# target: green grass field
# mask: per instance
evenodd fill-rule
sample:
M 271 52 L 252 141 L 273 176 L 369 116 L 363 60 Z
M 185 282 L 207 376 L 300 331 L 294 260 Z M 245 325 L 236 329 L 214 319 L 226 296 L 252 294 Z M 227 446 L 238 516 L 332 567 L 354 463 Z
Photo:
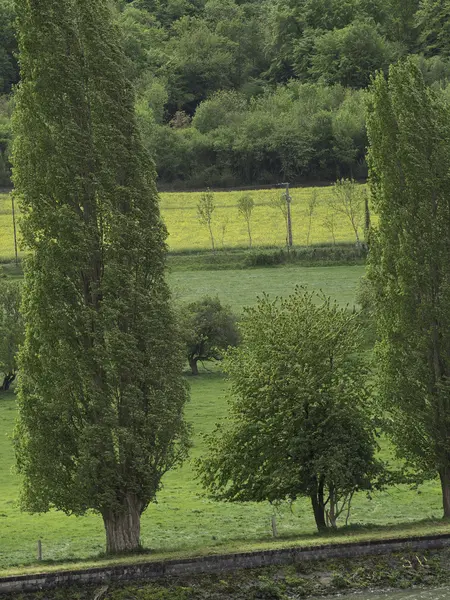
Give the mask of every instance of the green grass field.
M 168 243 L 170 250 L 176 251 L 209 249 L 211 246 L 208 229 L 199 223 L 197 216 L 197 206 L 201 193 L 193 192 L 185 193 L 161 193 L 161 211 L 169 233 Z M 284 246 L 286 236 L 284 218 L 280 210 L 270 205 L 271 200 L 280 197 L 281 190 L 260 190 L 251 193 L 255 203 L 251 224 L 254 247 Z M 247 247 L 248 243 L 246 223 L 239 215 L 236 206 L 242 192 L 217 192 L 214 196 L 216 208 L 213 214 L 213 228 L 216 246 L 228 248 Z M 306 244 L 308 227 L 307 203 L 312 193 L 312 188 L 296 188 L 291 191 L 292 199 L 292 216 L 294 244 L 301 246 Z M 332 187 L 317 187 L 318 201 L 312 222 L 309 244 L 332 243 L 331 234 L 324 225 L 332 192 Z M 2 194 L 0 198 L 0 259 L 4 261 L 14 257 L 14 251 L 11 202 L 8 195 Z M 353 241 L 355 238 L 349 222 L 341 215 L 336 215 L 335 242 Z
M 417 522 L 426 519 L 436 519 L 441 515 L 439 486 L 436 481 L 425 484 L 419 493 L 400 487 L 376 494 L 370 500 L 363 494 L 355 498 L 351 521 L 352 527 L 333 537 L 320 538 L 316 535 L 311 508 L 306 500 L 297 502 L 293 508 L 283 507 L 277 514 L 280 539 L 274 542 L 271 537 L 271 517 L 274 510 L 269 504 L 229 504 L 212 502 L 204 496 L 194 476 L 192 463 L 203 451 L 202 435 L 211 431 L 217 420 L 226 415 L 227 383 L 219 372 L 213 369 L 210 373 L 205 372 L 198 378 L 189 378 L 192 388 L 192 398 L 186 412 L 194 433 L 191 457 L 182 468 L 167 475 L 156 505 L 151 505 L 144 515 L 142 523 L 142 540 L 145 547 L 152 550 L 153 559 L 170 552 L 180 555 L 280 546 L 294 543 L 309 544 L 351 537 L 370 538 L 392 534 L 397 535 L 450 531 L 450 525 L 441 521 Z M 35 561 L 37 539 L 42 539 L 44 556 L 47 561 L 78 561 L 86 558 L 90 562 L 104 550 L 104 534 L 101 520 L 96 514 L 78 518 L 54 512 L 43 515 L 21 514 L 18 504 L 19 479 L 13 471 L 13 452 L 10 436 L 14 426 L 15 406 L 13 394 L 0 396 L 0 574 L 31 567 Z M 179 298 L 189 300 L 207 293 L 217 294 L 239 312 L 244 304 L 252 304 L 264 290 L 274 294 L 288 294 L 297 283 L 309 284 L 313 288 L 321 288 L 344 304 L 353 304 L 356 286 L 363 271 L 362 267 L 311 268 L 288 267 L 248 271 L 179 272 L 171 274 L 171 282 Z M 384 456 L 390 451 L 384 443 Z
M 314 267 L 285 266 L 277 268 L 266 268 L 245 270 L 203 271 L 174 271 L 169 274 L 169 280 L 175 300 L 191 302 L 205 295 L 218 296 L 222 302 L 230 305 L 236 313 L 241 312 L 243 306 L 255 303 L 257 296 L 264 292 L 273 296 L 285 296 L 293 292 L 296 285 L 306 285 L 312 290 L 323 290 L 343 305 L 353 306 L 355 302 L 355 294 L 360 280 L 364 273 L 364 266 Z

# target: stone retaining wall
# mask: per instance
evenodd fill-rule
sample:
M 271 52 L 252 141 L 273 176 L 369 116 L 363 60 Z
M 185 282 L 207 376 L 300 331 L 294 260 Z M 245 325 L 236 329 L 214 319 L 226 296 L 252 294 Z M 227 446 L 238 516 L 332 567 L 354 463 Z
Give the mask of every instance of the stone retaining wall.
M 232 570 L 291 564 L 306 561 L 336 558 L 347 558 L 395 552 L 437 549 L 450 546 L 450 533 L 445 535 L 369 541 L 357 544 L 351 543 L 318 546 L 298 547 L 266 551 L 207 556 L 189 559 L 159 561 L 108 567 L 56 572 L 0 578 L 0 594 L 16 592 L 36 591 L 75 584 L 95 584 L 157 579 L 162 577 L 188 575 L 206 573 L 215 573 Z

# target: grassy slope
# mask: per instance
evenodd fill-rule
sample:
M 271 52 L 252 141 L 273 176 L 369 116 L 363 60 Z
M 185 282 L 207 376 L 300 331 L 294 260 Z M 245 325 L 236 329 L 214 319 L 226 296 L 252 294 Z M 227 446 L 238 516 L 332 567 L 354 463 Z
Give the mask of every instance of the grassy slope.
M 142 537 L 145 546 L 152 549 L 154 559 L 163 552 L 175 551 L 179 554 L 252 548 L 271 545 L 270 520 L 273 510 L 266 504 L 231 505 L 214 503 L 205 498 L 193 476 L 192 462 L 188 462 L 179 471 L 168 474 L 157 505 L 152 505 L 143 516 Z M 9 436 L 12 432 L 15 413 L 13 394 L 0 397 L 0 568 L 3 573 L 15 565 L 29 565 L 33 563 L 37 538 L 42 540 L 45 558 L 51 560 L 69 560 L 92 557 L 103 550 L 104 538 L 101 521 L 97 516 L 91 515 L 81 518 L 67 517 L 60 513 L 32 516 L 20 513 L 17 501 L 19 480 L 12 472 L 13 454 Z M 274 293 L 288 293 L 295 283 L 306 283 L 323 288 L 343 303 L 352 303 L 357 282 L 363 271 L 361 267 L 345 267 L 309 269 L 291 267 L 240 272 L 218 272 L 172 273 L 171 279 L 181 298 L 189 299 L 205 293 L 216 293 L 238 310 L 245 304 L 254 302 L 256 295 L 264 290 Z M 439 486 L 433 482 L 423 487 L 421 494 L 403 489 L 394 488 L 369 500 L 363 494 L 355 500 L 351 522 L 377 525 L 411 522 L 410 528 L 400 527 L 402 534 L 450 530 L 449 526 L 440 522 L 431 524 L 413 524 L 414 520 L 440 516 Z M 192 400 L 187 409 L 187 416 L 194 428 L 194 445 L 191 458 L 195 460 L 202 452 L 202 434 L 211 430 L 217 420 L 226 414 L 226 383 L 219 373 L 206 373 L 196 380 L 192 379 Z M 296 503 L 293 512 L 284 507 L 277 518 L 281 538 L 275 545 L 285 545 L 302 534 L 301 543 L 315 543 L 314 525 L 308 501 Z M 387 534 L 382 531 L 361 531 L 347 530 L 346 535 L 358 534 L 368 538 Z
M 200 198 L 200 193 L 177 193 L 161 193 L 161 210 L 169 232 L 168 244 L 171 250 L 204 249 L 210 248 L 209 232 L 205 226 L 200 225 L 197 216 L 197 204 Z M 251 193 L 255 203 L 252 221 L 253 246 L 283 246 L 285 242 L 285 230 L 284 219 L 280 210 L 270 205 L 271 199 L 280 197 L 280 190 L 262 190 Z M 216 209 L 213 214 L 213 229 L 217 247 L 246 247 L 248 243 L 246 223 L 239 215 L 236 206 L 242 192 L 221 192 L 215 194 Z M 311 188 L 292 189 L 292 214 L 294 243 L 298 245 L 306 244 L 308 221 L 306 213 L 308 200 L 312 193 Z M 8 195 L 0 195 L 0 259 L 12 259 L 14 255 L 11 204 Z M 332 242 L 331 236 L 323 224 L 327 214 L 327 202 L 332 192 L 331 187 L 317 188 L 318 202 L 313 218 L 310 239 L 310 243 Z M 336 241 L 354 241 L 354 235 L 349 223 L 343 215 L 337 215 L 336 220 Z

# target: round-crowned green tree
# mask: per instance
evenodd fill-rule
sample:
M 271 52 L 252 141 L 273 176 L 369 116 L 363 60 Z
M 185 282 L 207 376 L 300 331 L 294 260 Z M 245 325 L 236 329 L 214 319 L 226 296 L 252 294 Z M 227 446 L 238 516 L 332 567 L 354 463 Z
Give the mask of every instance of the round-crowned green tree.
M 19 346 L 23 340 L 23 320 L 20 312 L 21 292 L 21 283 L 16 281 L 0 278 L 0 391 L 8 391 L 12 383 L 15 381 L 17 372 L 17 354 Z
M 76 516 L 93 509 L 103 516 L 108 552 L 130 551 L 140 547 L 140 516 L 158 492 L 163 474 L 184 458 L 187 444 L 183 407 L 188 395 L 182 376 L 183 359 L 164 276 L 166 231 L 160 219 L 153 167 L 142 147 L 135 122 L 132 90 L 127 79 L 123 53 L 107 0 L 17 0 L 21 77 L 15 112 L 14 180 L 23 215 L 22 232 L 27 251 L 23 302 L 27 333 L 20 357 L 19 417 L 15 437 L 18 469 L 23 476 L 23 507 L 36 513 L 54 508 Z
M 207 296 L 199 300 L 180 307 L 179 316 L 185 348 L 185 352 L 193 376 L 199 375 L 198 362 L 221 360 L 228 347 L 235 347 L 239 341 L 239 335 L 236 323 L 237 319 L 228 306 L 222 305 L 218 297 L 212 298 Z
M 326 299 L 300 289 L 285 299 L 272 301 L 267 297 L 260 298 L 256 306 L 246 310 L 241 326 L 242 339 L 239 347 L 229 350 L 226 359 L 226 369 L 230 377 L 233 397 L 229 420 L 209 438 L 209 452 L 198 464 L 201 481 L 214 499 L 230 501 L 291 501 L 304 496 L 310 498 L 318 530 L 336 526 L 337 517 L 343 512 L 348 514 L 352 497 L 357 490 L 370 489 L 381 474 L 382 465 L 374 457 L 376 443 L 368 409 L 369 391 L 366 384 L 367 372 L 361 352 L 359 326 L 356 316 Z

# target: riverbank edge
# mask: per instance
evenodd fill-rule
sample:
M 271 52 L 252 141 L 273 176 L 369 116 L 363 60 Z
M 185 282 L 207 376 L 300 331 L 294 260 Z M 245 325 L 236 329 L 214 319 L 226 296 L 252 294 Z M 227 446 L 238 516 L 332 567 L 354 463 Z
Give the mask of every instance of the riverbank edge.
M 245 570 L 297 566 L 304 568 L 307 563 L 329 561 L 335 559 L 358 559 L 378 555 L 390 555 L 397 553 L 414 556 L 418 553 L 441 550 L 450 556 L 450 533 L 436 536 L 419 536 L 407 538 L 395 538 L 355 543 L 332 544 L 319 546 L 293 547 L 275 550 L 205 556 L 196 558 L 167 560 L 98 568 L 51 572 L 28 575 L 13 576 L 0 578 L 0 595 L 34 592 L 75 586 L 122 585 L 134 582 L 148 582 L 175 578 L 208 575 L 215 575 Z M 449 582 L 450 580 L 450 560 L 449 565 Z

